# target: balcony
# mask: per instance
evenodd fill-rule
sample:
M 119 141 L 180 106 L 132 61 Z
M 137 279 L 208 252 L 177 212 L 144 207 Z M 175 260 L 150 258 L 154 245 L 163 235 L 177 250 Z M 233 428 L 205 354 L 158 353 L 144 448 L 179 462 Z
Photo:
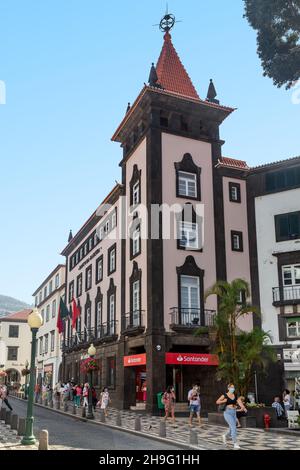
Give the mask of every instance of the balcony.
M 61 345 L 61 350 L 64 352 L 69 352 L 73 350 L 87 348 L 92 342 L 96 344 L 103 342 L 113 341 L 117 338 L 117 334 L 116 321 L 113 321 L 99 325 L 97 328 L 84 329 L 84 331 L 76 333 L 70 337 L 62 340 Z
M 273 305 L 276 306 L 297 305 L 300 304 L 300 285 L 295 285 L 291 286 L 287 286 L 275 287 L 272 289 L 273 295 Z
M 125 314 L 124 319 L 124 328 L 122 332 L 122 334 L 126 334 L 128 336 L 133 336 L 138 335 L 144 332 L 145 328 L 145 311 L 141 310 L 136 310 L 136 311 Z
M 205 310 L 190 308 L 182 308 L 174 307 L 170 309 L 171 321 L 171 329 L 175 331 L 192 331 L 200 327 L 212 327 L 214 324 L 214 319 L 216 315 L 216 310 Z

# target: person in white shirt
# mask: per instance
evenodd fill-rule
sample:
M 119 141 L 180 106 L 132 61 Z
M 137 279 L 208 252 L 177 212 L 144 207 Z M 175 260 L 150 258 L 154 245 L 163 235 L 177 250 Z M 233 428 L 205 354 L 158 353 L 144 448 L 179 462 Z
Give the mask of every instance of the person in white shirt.
M 188 397 L 190 412 L 189 421 L 189 425 L 192 426 L 193 416 L 195 413 L 197 416 L 199 426 L 201 426 L 201 422 L 200 413 L 201 409 L 200 392 L 200 386 L 196 384 L 194 384 L 192 389 L 188 392 Z
M 287 389 L 285 389 L 283 393 L 283 400 L 285 411 L 286 417 L 287 415 L 287 410 L 288 412 L 291 408 L 291 398 L 290 391 Z

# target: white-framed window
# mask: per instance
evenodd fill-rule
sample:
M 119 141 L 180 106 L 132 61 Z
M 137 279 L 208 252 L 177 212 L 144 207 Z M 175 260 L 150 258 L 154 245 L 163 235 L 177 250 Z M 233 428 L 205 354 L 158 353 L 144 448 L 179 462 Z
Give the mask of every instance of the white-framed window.
M 132 284 L 132 310 L 133 308 L 132 317 L 133 325 L 136 326 L 140 325 L 139 324 L 140 312 L 140 281 L 138 280 Z
M 98 236 L 96 232 L 94 235 L 94 247 L 98 242 Z
M 112 227 L 113 230 L 116 226 L 116 212 L 114 211 L 112 215 L 111 223 Z
M 133 185 L 132 192 L 132 199 L 133 205 L 136 205 L 140 203 L 140 185 L 139 181 Z
M 48 286 L 45 286 L 44 289 L 44 300 L 47 296 L 47 292 L 48 294 L 47 287 Z
M 198 249 L 199 245 L 198 234 L 198 224 L 196 223 L 187 222 L 183 221 L 180 221 L 179 226 L 180 233 L 179 236 L 179 243 L 180 247 L 188 249 Z
M 196 174 L 179 171 L 178 174 L 178 192 L 180 196 L 184 196 L 193 198 L 197 198 L 197 176 Z
M 104 229 L 102 225 L 99 230 L 99 237 L 100 241 L 103 240 L 104 234 Z
M 50 336 L 51 340 L 51 344 L 50 349 L 51 347 L 51 352 L 53 352 L 55 348 L 55 330 L 54 330 L 50 332 L 51 338 Z
M 74 296 L 74 282 L 71 282 L 69 286 L 69 301 L 71 302 Z
M 92 269 L 90 268 L 88 268 L 86 272 L 86 289 L 90 289 L 92 286 Z
M 89 238 L 89 250 L 92 250 L 93 246 L 93 238 L 91 238 L 93 237 Z
M 85 243 L 84 248 L 84 257 L 88 252 L 88 245 L 89 244 Z
M 300 265 L 292 265 L 288 266 L 283 266 L 282 269 L 283 281 L 283 285 L 286 286 L 300 285 Z
M 45 336 L 45 344 L 44 353 L 47 354 L 48 352 L 48 342 L 49 336 L 47 333 Z
M 103 259 L 102 257 L 98 259 L 96 263 L 96 281 L 99 282 L 103 279 Z
M 106 234 L 108 234 L 110 229 L 110 223 L 109 218 L 105 223 L 104 230 Z
M 75 264 L 77 264 L 79 260 L 79 255 L 78 250 L 75 255 Z
M 86 311 L 86 325 L 88 330 L 91 330 L 91 309 L 89 306 Z
M 83 247 L 80 248 L 79 256 L 80 260 L 83 258 Z
M 132 252 L 133 256 L 134 256 L 140 252 L 140 227 L 138 227 L 133 231 L 132 238 Z
M 56 299 L 54 299 L 52 303 L 52 317 L 53 319 L 56 315 Z
M 232 185 L 231 188 L 231 200 L 233 201 L 237 201 L 238 199 L 238 190 L 237 186 Z
M 41 314 L 43 322 L 44 324 L 45 316 L 44 309 L 42 309 L 41 312 Z
M 42 291 L 40 291 L 39 294 L 39 303 L 43 302 L 42 301 Z
M 35 306 L 39 305 L 38 304 L 38 296 L 36 296 L 35 299 Z
M 111 274 L 116 268 L 116 251 L 114 247 L 109 253 L 109 270 Z
M 41 337 L 39 343 L 39 354 L 42 355 L 43 353 L 43 337 Z
M 52 279 L 49 283 L 49 294 L 51 294 L 53 290 L 53 283 Z
M 50 317 L 50 305 L 47 305 L 46 310 L 46 322 L 48 322 Z
M 113 321 L 114 323 L 115 317 L 115 296 L 113 293 L 109 298 L 109 306 L 110 322 L 112 326 Z
M 181 275 L 180 280 L 181 284 L 180 289 L 181 294 L 180 317 L 180 323 L 184 325 L 196 325 L 200 323 L 200 282 L 199 277 Z
M 102 320 L 102 301 L 98 301 L 96 304 L 96 320 L 97 334 L 98 338 L 100 336 Z
M 286 324 L 287 330 L 287 335 L 289 338 L 293 338 L 300 337 L 300 316 L 299 318 L 294 318 L 289 320 L 288 319 Z
M 232 249 L 235 251 L 240 251 L 241 249 L 241 236 L 238 234 L 234 233 L 232 236 Z

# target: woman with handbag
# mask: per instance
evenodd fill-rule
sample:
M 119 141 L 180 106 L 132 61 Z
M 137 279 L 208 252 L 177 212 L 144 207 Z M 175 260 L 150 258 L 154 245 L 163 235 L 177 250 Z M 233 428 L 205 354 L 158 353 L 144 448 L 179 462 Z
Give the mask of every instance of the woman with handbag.
M 228 423 L 229 427 L 229 431 L 222 436 L 223 442 L 226 446 L 227 442 L 227 438 L 231 437 L 234 445 L 234 449 L 237 450 L 241 448 L 237 442 L 237 409 L 238 405 L 242 412 L 247 413 L 247 410 L 244 405 L 242 401 L 235 392 L 235 388 L 234 384 L 228 384 L 228 391 L 222 395 L 217 401 L 216 404 L 219 405 L 219 411 L 224 411 L 224 420 Z

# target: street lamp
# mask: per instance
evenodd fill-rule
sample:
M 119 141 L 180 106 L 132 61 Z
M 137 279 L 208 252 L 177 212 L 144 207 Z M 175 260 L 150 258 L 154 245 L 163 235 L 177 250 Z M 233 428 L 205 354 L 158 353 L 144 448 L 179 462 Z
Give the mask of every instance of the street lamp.
M 88 400 L 88 411 L 86 415 L 86 418 L 89 419 L 94 419 L 93 409 L 92 396 L 92 369 L 90 369 L 89 372 L 89 381 Z M 91 359 L 96 355 L 96 349 L 93 344 L 91 344 L 88 350 L 88 354 Z
M 30 377 L 28 395 L 27 409 L 26 426 L 25 434 L 21 442 L 24 445 L 34 445 L 36 441 L 35 437 L 33 433 L 33 407 L 34 395 L 35 373 L 35 366 L 36 344 L 36 337 L 38 329 L 42 326 L 43 322 L 42 316 L 39 314 L 38 309 L 34 308 L 32 312 L 28 317 L 27 321 L 32 333 L 31 354 Z
M 26 372 L 25 379 L 25 399 L 27 399 L 28 391 L 28 372 L 29 362 L 30 361 L 26 360 L 25 365 Z

